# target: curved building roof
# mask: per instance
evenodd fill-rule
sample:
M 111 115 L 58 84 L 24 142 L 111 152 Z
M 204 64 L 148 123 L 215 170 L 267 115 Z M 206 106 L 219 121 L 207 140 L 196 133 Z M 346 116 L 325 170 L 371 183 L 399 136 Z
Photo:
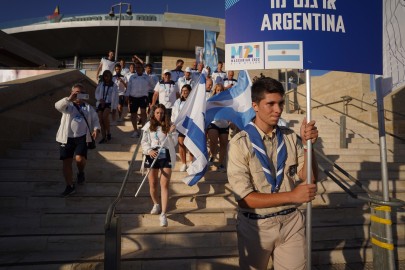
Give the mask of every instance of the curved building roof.
M 56 58 L 65 58 L 77 55 L 105 55 L 109 49 L 115 49 L 118 24 L 117 16 L 112 18 L 106 14 L 78 16 L 63 17 L 59 22 L 46 21 L 34 24 L 3 29 L 3 31 L 27 43 Z M 166 13 L 164 14 L 144 14 L 122 15 L 120 30 L 119 54 L 131 54 L 135 52 L 141 52 L 160 53 L 164 50 L 187 51 L 194 51 L 196 46 L 204 46 L 204 30 L 214 31 L 219 34 L 224 23 L 223 19 L 183 14 Z

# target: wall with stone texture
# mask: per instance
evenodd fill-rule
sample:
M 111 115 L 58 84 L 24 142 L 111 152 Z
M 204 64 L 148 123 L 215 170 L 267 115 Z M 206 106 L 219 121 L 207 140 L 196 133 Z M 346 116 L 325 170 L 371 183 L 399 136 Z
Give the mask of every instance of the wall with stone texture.
M 94 93 L 96 85 L 94 82 L 77 70 L 63 70 L 47 74 L 9 82 L 0 84 L 0 121 L 2 124 L 2 132 L 0 132 L 0 155 L 4 155 L 8 148 L 16 147 L 22 142 L 26 141 L 39 134 L 43 130 L 55 125 L 60 121 L 61 115 L 54 107 L 55 102 L 69 95 L 73 84 L 79 82 L 83 83 L 90 96 L 94 97 Z M 90 103 L 95 104 L 94 98 L 91 98 Z

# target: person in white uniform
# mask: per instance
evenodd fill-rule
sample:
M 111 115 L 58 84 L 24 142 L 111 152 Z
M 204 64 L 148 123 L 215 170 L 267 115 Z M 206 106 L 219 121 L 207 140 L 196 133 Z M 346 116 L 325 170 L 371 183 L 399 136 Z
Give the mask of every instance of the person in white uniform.
M 108 53 L 108 54 L 107 58 L 102 58 L 100 62 L 99 66 L 96 73 L 96 77 L 97 81 L 101 82 L 102 78 L 102 74 L 103 74 L 105 70 L 109 70 L 112 74 L 114 71 L 115 64 L 114 57 L 115 52 L 112 50 L 111 49 Z
M 157 83 L 154 89 L 154 95 L 153 97 L 151 106 L 155 105 L 158 102 L 166 107 L 166 113 L 168 116 L 170 120 L 172 112 L 172 107 L 175 102 L 176 101 L 178 92 L 176 84 L 172 79 L 171 81 L 171 72 L 167 69 L 165 69 L 163 73 L 163 80 Z

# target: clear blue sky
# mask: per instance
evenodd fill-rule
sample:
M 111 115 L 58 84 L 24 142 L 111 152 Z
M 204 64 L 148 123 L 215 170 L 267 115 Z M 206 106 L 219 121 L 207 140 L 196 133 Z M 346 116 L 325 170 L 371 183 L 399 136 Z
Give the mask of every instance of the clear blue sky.
M 0 18 L 0 22 L 6 22 L 24 19 L 37 18 L 52 14 L 56 6 L 59 5 L 60 11 L 63 15 L 96 14 L 108 13 L 112 5 L 121 2 L 116 0 L 0 0 L 0 4 L 2 10 Z M 168 10 L 169 12 L 190 14 L 208 16 L 213 17 L 224 18 L 224 0 L 136 0 L 127 0 L 122 2 L 131 3 L 133 13 L 150 13 L 161 14 Z

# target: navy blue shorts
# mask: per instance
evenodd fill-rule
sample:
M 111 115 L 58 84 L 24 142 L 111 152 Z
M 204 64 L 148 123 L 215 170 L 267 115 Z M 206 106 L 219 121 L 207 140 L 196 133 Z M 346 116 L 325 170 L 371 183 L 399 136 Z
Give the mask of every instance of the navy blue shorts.
M 147 96 L 139 97 L 135 97 L 129 96 L 129 104 L 130 112 L 133 113 L 137 113 L 139 108 L 146 109 L 146 108 L 148 105 L 148 100 Z
M 219 134 L 229 134 L 229 126 L 225 128 L 220 128 L 214 124 L 212 123 L 211 122 L 207 128 L 207 130 L 212 129 L 218 130 Z
M 119 98 L 119 99 L 118 103 L 122 106 L 126 105 L 125 104 L 125 96 L 124 95 L 120 95 Z
M 106 103 L 102 104 L 99 104 L 97 108 L 97 112 L 102 112 L 106 109 L 111 109 L 111 103 Z
M 168 149 L 166 149 L 166 157 L 164 158 L 157 159 L 152 168 L 155 169 L 167 168 L 171 168 L 171 163 L 170 154 Z M 146 155 L 145 166 L 145 168 L 151 168 L 151 165 L 154 160 L 150 155 Z
M 75 138 L 68 138 L 68 140 L 66 144 L 60 144 L 60 160 L 64 160 L 69 158 L 73 158 L 75 154 L 76 155 L 85 157 L 87 160 L 87 148 L 86 135 L 83 136 Z

